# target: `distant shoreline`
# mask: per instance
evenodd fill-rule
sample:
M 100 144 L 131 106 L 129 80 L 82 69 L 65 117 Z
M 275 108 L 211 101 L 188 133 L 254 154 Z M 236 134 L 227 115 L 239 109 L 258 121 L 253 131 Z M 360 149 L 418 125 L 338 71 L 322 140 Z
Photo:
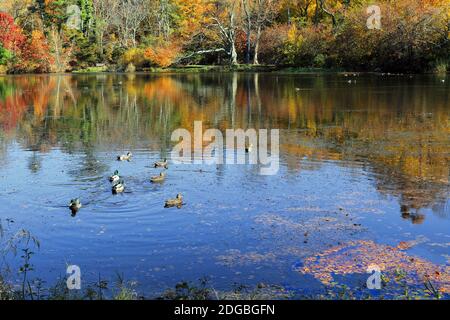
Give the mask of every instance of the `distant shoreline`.
M 191 73 L 220 73 L 235 72 L 244 73 L 248 72 L 273 73 L 299 74 L 318 73 L 340 73 L 359 74 L 370 74 L 399 75 L 438 75 L 445 76 L 449 73 L 426 72 L 420 73 L 400 73 L 385 71 L 363 70 L 350 70 L 330 68 L 314 68 L 287 66 L 263 65 L 250 65 L 240 64 L 242 65 L 231 66 L 209 65 L 198 65 L 182 66 L 162 68 L 146 68 L 132 72 L 128 72 L 114 69 L 114 66 L 110 67 L 92 67 L 84 69 L 71 71 L 63 73 L 27 73 L 23 74 L 17 73 L 0 73 L 0 76 L 17 75 L 34 75 L 79 74 L 98 74 L 102 73 L 107 74 L 148 74 Z

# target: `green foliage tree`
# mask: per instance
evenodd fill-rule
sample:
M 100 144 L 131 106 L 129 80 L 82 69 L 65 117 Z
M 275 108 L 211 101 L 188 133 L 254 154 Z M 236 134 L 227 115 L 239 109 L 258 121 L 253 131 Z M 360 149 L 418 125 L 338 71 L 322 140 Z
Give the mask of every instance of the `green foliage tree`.
M 94 27 L 94 16 L 93 11 L 94 9 L 92 0 L 80 0 L 81 17 L 82 25 L 82 29 L 85 34 L 85 35 L 89 36 Z
M 5 65 L 12 59 L 13 55 L 10 51 L 6 49 L 0 44 L 0 65 Z
M 69 40 L 74 44 L 75 50 L 74 55 L 75 59 L 74 63 L 76 68 L 86 68 L 95 65 L 99 58 L 98 53 L 99 50 L 97 46 L 95 35 L 87 36 L 81 31 L 77 30 L 65 30 L 65 33 Z

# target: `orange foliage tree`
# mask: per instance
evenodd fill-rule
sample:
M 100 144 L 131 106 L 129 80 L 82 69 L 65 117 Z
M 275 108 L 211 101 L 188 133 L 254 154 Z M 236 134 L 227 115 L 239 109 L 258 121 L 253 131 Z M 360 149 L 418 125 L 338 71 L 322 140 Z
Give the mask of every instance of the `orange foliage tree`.
M 37 30 L 33 30 L 30 39 L 24 46 L 22 50 L 21 57 L 22 62 L 19 68 L 22 68 L 26 71 L 31 71 L 40 73 L 49 72 L 54 61 L 50 54 L 50 49 L 46 38 L 42 32 Z
M 176 44 L 169 44 L 165 45 L 161 45 L 153 48 L 147 48 L 144 54 L 145 59 L 149 61 L 152 65 L 160 67 L 168 67 L 174 63 L 181 50 L 180 46 Z

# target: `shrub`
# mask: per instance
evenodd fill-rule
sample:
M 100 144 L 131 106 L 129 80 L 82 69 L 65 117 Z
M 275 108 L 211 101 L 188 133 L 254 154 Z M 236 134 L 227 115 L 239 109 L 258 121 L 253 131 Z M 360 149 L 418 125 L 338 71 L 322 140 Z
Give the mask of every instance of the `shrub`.
M 437 62 L 435 67 L 434 72 L 438 74 L 446 74 L 449 70 L 449 64 L 447 62 L 443 61 L 438 61 L 440 62 Z
M 125 72 L 128 73 L 132 73 L 136 72 L 136 68 L 134 64 L 131 61 L 126 67 Z
M 315 64 L 325 65 L 326 55 L 327 57 L 330 45 L 334 38 L 331 27 L 327 25 L 321 24 L 315 26 L 308 26 L 300 28 L 294 25 L 290 29 L 283 47 L 283 54 L 285 57 L 285 63 L 303 67 L 310 67 L 315 66 Z
M 125 66 L 133 65 L 137 68 L 143 68 L 146 62 L 144 55 L 145 54 L 145 50 L 141 48 L 138 48 L 134 47 L 136 48 L 131 48 L 125 51 L 122 57 L 122 64 Z
M 147 48 L 145 51 L 145 59 L 150 62 L 151 65 L 159 67 L 164 67 L 162 68 L 168 67 L 174 63 L 181 50 L 179 46 L 175 44 L 168 45 L 164 45 L 153 48 Z
M 314 57 L 313 64 L 314 67 L 321 68 L 325 66 L 326 62 L 326 56 L 324 54 L 320 53 Z
M 264 63 L 271 64 L 277 64 L 283 62 L 282 49 L 287 40 L 290 27 L 286 24 L 281 24 L 279 25 L 275 25 L 266 29 L 261 35 L 259 52 L 259 56 L 260 60 Z

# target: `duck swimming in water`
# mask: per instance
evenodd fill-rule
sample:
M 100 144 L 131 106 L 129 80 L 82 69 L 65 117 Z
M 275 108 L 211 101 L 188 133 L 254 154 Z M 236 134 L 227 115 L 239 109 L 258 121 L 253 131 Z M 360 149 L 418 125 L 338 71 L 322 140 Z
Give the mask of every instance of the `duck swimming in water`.
M 130 152 L 129 152 L 125 155 L 121 155 L 117 157 L 117 160 L 120 161 L 130 161 L 132 157 L 132 153 Z
M 155 162 L 154 167 L 157 168 L 163 168 L 168 169 L 168 163 L 167 159 L 164 159 L 164 161 L 161 161 Z
M 110 182 L 113 182 L 114 183 L 119 181 L 120 179 L 119 172 L 120 171 L 116 170 L 113 175 L 109 178 Z
M 112 188 L 112 192 L 115 194 L 124 192 L 125 188 L 124 181 L 121 179 L 114 184 Z
M 246 144 L 245 148 L 245 152 L 248 153 L 252 152 L 253 148 L 253 144 L 249 143 L 251 144 Z
M 82 205 L 80 199 L 76 198 L 77 199 L 72 199 L 69 204 L 69 207 L 72 212 L 73 216 L 74 215 L 81 209 Z
M 160 183 L 165 181 L 166 176 L 164 172 L 161 172 L 159 176 L 155 176 L 151 177 L 151 182 L 154 183 Z
M 170 199 L 165 202 L 165 208 L 167 208 L 176 207 L 181 208 L 183 204 L 183 198 L 181 194 L 178 194 L 176 198 L 174 199 Z

